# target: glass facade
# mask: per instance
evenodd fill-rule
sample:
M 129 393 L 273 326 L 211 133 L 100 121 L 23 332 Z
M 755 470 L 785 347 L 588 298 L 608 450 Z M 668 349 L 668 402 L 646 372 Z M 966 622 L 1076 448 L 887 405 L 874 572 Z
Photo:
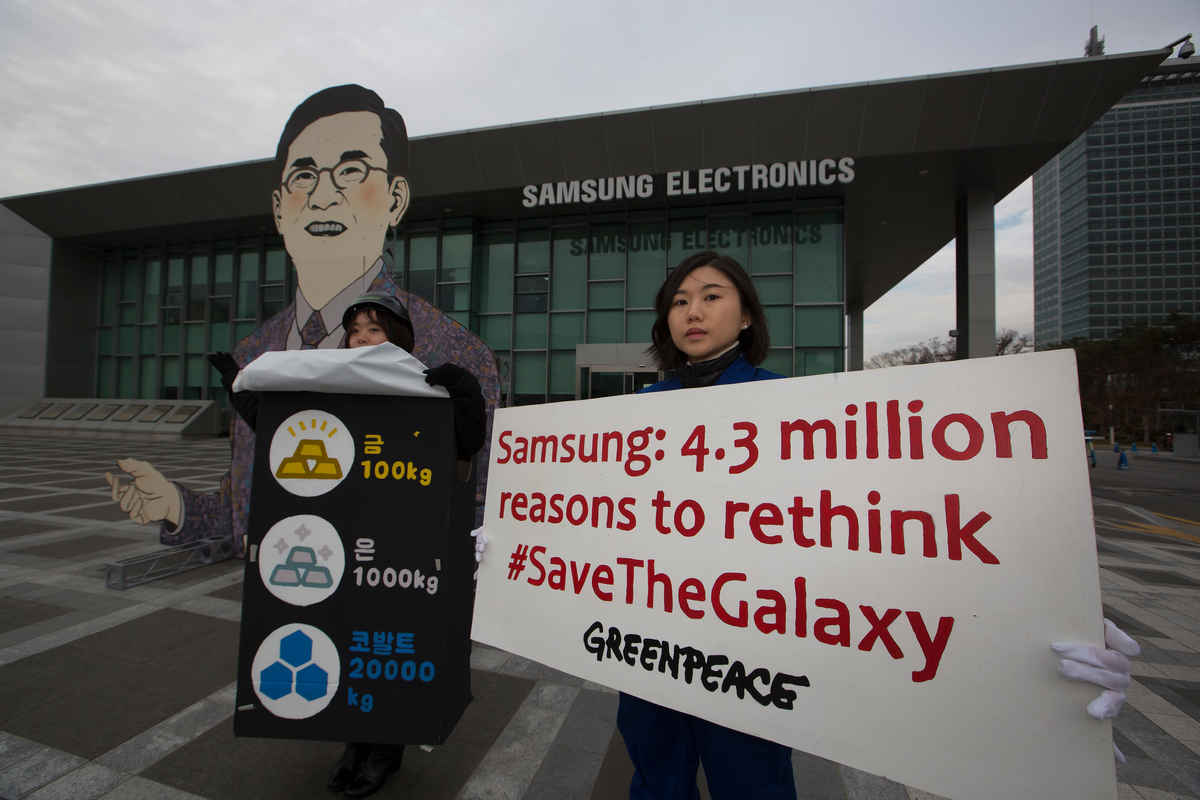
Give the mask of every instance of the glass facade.
M 1080 137 L 1035 174 L 1033 183 L 1034 223 L 1035 339 L 1041 345 L 1076 337 L 1111 338 L 1122 327 L 1140 323 L 1159 325 L 1174 311 L 1193 316 L 1200 311 L 1195 224 L 1200 215 L 1200 77 L 1193 66 L 1178 61 L 1158 68 Z
M 623 212 L 494 222 L 466 218 L 407 223 L 389 243 L 384 257 L 396 280 L 481 336 L 511 366 L 510 395 L 516 405 L 575 398 L 575 346 L 586 343 L 649 343 L 655 293 L 671 268 L 691 254 L 708 248 L 735 256 L 750 272 L 766 309 L 773 349 L 763 367 L 791 377 L 843 370 L 845 329 L 842 211 L 836 206 L 785 201 L 738 207 Z M 291 300 L 296 280 L 279 236 L 106 251 L 104 256 L 97 370 L 97 397 L 224 399 L 218 376 L 205 361 L 204 353 L 228 349 Z

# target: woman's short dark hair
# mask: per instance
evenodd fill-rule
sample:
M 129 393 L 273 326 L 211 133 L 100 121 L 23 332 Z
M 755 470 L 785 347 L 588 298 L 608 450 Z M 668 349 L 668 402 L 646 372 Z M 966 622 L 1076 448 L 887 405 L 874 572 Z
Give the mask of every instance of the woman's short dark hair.
M 412 331 L 390 314 L 380 308 L 374 307 L 367 307 L 358 312 L 355 316 L 356 319 L 359 314 L 366 314 L 370 320 L 383 328 L 389 342 L 411 354 L 415 343 Z M 342 344 L 343 349 L 348 347 L 350 328 L 348 325 Z
M 750 325 L 737 336 L 747 360 L 753 367 L 761 364 L 769 354 L 770 342 L 765 315 L 754 284 L 744 268 L 734 258 L 712 251 L 704 251 L 688 257 L 677 266 L 658 291 L 655 302 L 656 317 L 652 330 L 652 346 L 646 350 L 647 356 L 653 358 L 660 370 L 670 369 L 685 359 L 673 343 L 669 328 L 668 317 L 674 296 L 688 274 L 698 268 L 708 266 L 718 270 L 731 280 L 738 293 L 742 309 L 750 315 Z

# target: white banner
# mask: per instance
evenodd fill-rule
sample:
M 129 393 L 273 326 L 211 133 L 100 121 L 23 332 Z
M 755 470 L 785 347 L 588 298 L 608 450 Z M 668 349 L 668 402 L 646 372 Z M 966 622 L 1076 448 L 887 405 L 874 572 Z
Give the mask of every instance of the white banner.
M 1049 645 L 1056 640 L 1103 645 L 1097 559 L 1073 352 L 1061 351 L 500 410 L 496 415 L 484 528 L 491 540 L 480 573 L 473 638 L 624 692 L 951 798 L 1115 798 L 1110 724 L 1091 721 L 1084 707 L 1100 690 L 1058 678 Z

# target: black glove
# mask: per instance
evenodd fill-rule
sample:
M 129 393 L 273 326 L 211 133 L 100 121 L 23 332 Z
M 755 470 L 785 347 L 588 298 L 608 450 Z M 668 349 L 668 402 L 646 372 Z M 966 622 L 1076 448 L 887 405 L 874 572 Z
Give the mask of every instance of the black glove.
M 258 402 L 258 393 L 248 391 L 234 392 L 233 384 L 241 368 L 231 354 L 227 352 L 215 352 L 207 355 L 208 362 L 221 374 L 221 382 L 226 391 L 234 408 L 251 430 L 255 430 Z
M 482 448 L 486 434 L 486 404 L 478 380 L 467 370 L 457 364 L 446 363 L 425 371 L 426 381 L 429 385 L 445 387 L 454 403 L 454 418 L 457 452 L 459 460 L 467 461 Z

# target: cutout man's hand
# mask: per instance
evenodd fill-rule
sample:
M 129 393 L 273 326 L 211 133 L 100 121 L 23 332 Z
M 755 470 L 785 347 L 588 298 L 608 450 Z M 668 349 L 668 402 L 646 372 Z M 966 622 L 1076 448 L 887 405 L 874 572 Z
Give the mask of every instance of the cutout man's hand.
M 181 517 L 182 499 L 176 486 L 147 462 L 126 458 L 117 461 L 118 467 L 134 479 L 131 484 L 122 484 L 119 477 L 107 471 L 104 475 L 112 490 L 112 498 L 132 519 L 140 524 L 165 521 L 174 527 L 178 527 Z

